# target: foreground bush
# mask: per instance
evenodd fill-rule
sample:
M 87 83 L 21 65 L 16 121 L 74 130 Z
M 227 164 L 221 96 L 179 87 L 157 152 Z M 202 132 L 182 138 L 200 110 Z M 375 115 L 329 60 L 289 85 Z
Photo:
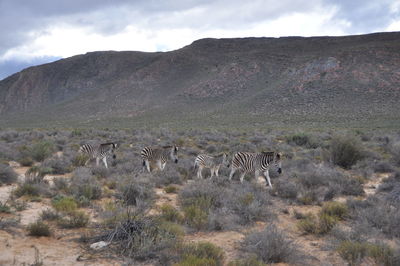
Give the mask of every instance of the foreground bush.
M 129 176 L 128 179 L 119 183 L 117 187 L 117 192 L 116 196 L 123 201 L 124 204 L 129 205 L 135 206 L 140 209 L 147 209 L 151 207 L 152 203 L 155 198 L 155 193 L 152 185 L 149 179 L 139 177 L 133 179 Z
M 86 227 L 89 222 L 89 216 L 87 215 L 82 211 L 72 211 L 62 218 L 61 217 L 58 221 L 58 225 L 63 228 L 79 228 Z
M 230 230 L 242 226 L 248 225 L 257 221 L 273 219 L 274 215 L 269 208 L 264 208 L 271 205 L 270 195 L 266 192 L 264 188 L 258 185 L 246 182 L 243 184 L 235 184 L 223 179 L 216 179 L 212 183 L 208 180 L 197 180 L 181 189 L 179 193 L 179 199 L 183 209 L 185 220 L 188 226 L 197 230 Z
M 351 265 L 357 265 L 362 263 L 364 257 L 369 257 L 373 259 L 377 265 L 383 265 L 392 266 L 400 264 L 400 259 L 399 255 L 395 255 L 394 251 L 388 246 L 384 244 L 375 244 L 367 242 L 342 241 L 337 248 L 339 255 Z
M 52 205 L 56 211 L 61 212 L 67 213 L 71 213 L 76 210 L 78 206 L 77 205 L 76 201 L 73 198 L 69 197 L 64 197 L 60 196 L 62 197 L 57 197 L 53 199 L 52 204 Z
M 341 167 L 345 169 L 350 169 L 355 163 L 363 158 L 363 152 L 358 141 L 352 138 L 346 137 L 336 137 L 331 140 L 330 144 L 329 153 L 329 158 L 332 163 Z
M 400 221 L 400 205 L 393 205 L 380 199 L 376 197 L 371 197 L 364 201 L 354 200 L 347 201 L 347 204 L 349 208 L 351 218 L 355 224 L 355 226 L 369 228 L 369 232 L 373 229 L 384 234 L 388 237 L 400 237 L 400 223 L 397 221 Z
M 259 232 L 253 232 L 246 236 L 242 244 L 242 249 L 247 252 L 251 254 L 256 254 L 259 259 L 266 263 L 278 263 L 282 262 L 287 263 L 291 263 L 295 264 L 304 259 L 294 243 L 283 233 L 277 229 L 274 225 L 268 225 L 263 231 Z
M 312 214 L 303 215 L 299 216 L 300 220 L 297 224 L 298 229 L 304 233 L 309 234 L 319 234 L 323 235 L 331 231 L 333 227 L 337 224 L 337 222 L 346 218 L 349 212 L 347 207 L 345 204 L 337 202 L 326 202 L 323 206 L 317 217 Z
M 55 151 L 55 147 L 53 143 L 51 142 L 46 141 L 42 141 L 33 145 L 25 150 L 26 157 L 28 157 L 32 158 L 36 161 L 41 162 L 45 159 L 51 156 L 54 151 Z
M 17 175 L 12 168 L 7 165 L 0 163 L 0 185 L 5 184 L 11 184 L 17 182 L 18 175 L 17 177 Z
M 183 244 L 178 247 L 178 252 L 182 258 L 180 262 L 173 265 L 177 266 L 208 265 L 222 266 L 224 259 L 224 253 L 222 249 L 209 242 L 199 242 L 201 243 L 189 244 Z
M 304 133 L 299 133 L 291 135 L 285 137 L 286 141 L 290 144 L 294 144 L 299 146 L 303 146 L 307 148 L 312 148 L 314 149 L 318 147 L 319 145 L 315 139 L 311 136 Z
M 92 174 L 90 170 L 86 168 L 77 168 L 73 173 L 71 179 L 71 184 L 69 189 L 73 196 L 77 199 L 86 199 L 89 201 L 95 199 L 99 199 L 102 194 L 102 190 L 101 185 L 98 181 Z
M 115 224 L 113 229 L 109 230 L 103 237 L 103 240 L 109 241 L 113 250 L 118 254 L 140 260 L 160 258 L 162 251 L 174 247 L 179 237 L 169 230 L 162 226 L 162 222 L 150 217 L 145 217 L 141 215 L 135 215 L 133 216 L 129 214 Z
M 51 232 L 49 226 L 41 221 L 37 221 L 37 222 L 29 224 L 27 227 L 27 229 L 29 233 L 30 236 L 34 236 L 38 237 L 43 236 L 50 236 L 51 234 Z

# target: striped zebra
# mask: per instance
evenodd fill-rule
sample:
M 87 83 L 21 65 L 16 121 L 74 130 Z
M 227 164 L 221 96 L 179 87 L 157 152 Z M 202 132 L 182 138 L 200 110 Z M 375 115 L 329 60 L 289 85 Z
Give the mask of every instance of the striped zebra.
M 118 145 L 115 143 L 111 142 L 109 143 L 105 143 L 98 145 L 84 144 L 80 146 L 79 152 L 85 154 L 89 155 L 89 159 L 85 162 L 85 166 L 89 161 L 91 159 L 96 159 L 96 166 L 100 166 L 99 165 L 100 160 L 102 160 L 106 168 L 108 168 L 106 159 L 107 157 L 108 156 L 112 154 L 113 159 L 116 159 L 116 156 L 114 152 Z
M 143 160 L 143 166 L 144 168 L 145 166 L 149 173 L 151 172 L 150 167 L 150 162 L 155 163 L 156 163 L 157 167 L 162 171 L 165 167 L 167 161 L 170 159 L 176 163 L 178 163 L 178 155 L 177 157 L 178 147 L 176 146 L 164 146 L 162 147 L 145 147 L 141 152 L 141 156 Z
M 280 175 L 282 171 L 281 168 L 281 156 L 279 153 L 273 152 L 249 153 L 245 152 L 237 152 L 234 156 L 232 160 L 231 167 L 231 171 L 229 177 L 230 181 L 236 170 L 241 170 L 242 172 L 240 177 L 240 181 L 243 182 L 244 177 L 246 173 L 255 171 L 256 180 L 258 177 L 261 170 L 265 176 L 264 177 L 268 183 L 268 185 L 272 188 L 269 175 L 269 169 L 270 165 L 274 164 L 277 168 Z
M 227 154 L 223 153 L 219 155 L 214 157 L 209 155 L 203 154 L 198 155 L 195 160 L 194 167 L 194 168 L 198 167 L 197 176 L 198 178 L 202 178 L 202 172 L 203 168 L 207 168 L 211 170 L 211 179 L 214 175 L 218 176 L 218 172 L 222 164 L 228 167 L 229 167 L 229 164 L 227 158 Z

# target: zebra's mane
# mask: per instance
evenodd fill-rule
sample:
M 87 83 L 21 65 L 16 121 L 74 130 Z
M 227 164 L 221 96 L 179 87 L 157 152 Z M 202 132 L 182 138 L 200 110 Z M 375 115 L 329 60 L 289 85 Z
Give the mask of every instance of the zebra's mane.
M 172 145 L 168 145 L 166 146 L 162 146 L 163 149 L 173 148 L 173 146 Z
M 275 152 L 263 152 L 265 151 L 261 152 L 261 153 L 266 155 L 269 156 L 274 156 L 275 154 Z
M 102 146 L 106 146 L 113 145 L 114 147 L 115 143 L 111 142 L 107 143 L 103 143 L 99 145 Z

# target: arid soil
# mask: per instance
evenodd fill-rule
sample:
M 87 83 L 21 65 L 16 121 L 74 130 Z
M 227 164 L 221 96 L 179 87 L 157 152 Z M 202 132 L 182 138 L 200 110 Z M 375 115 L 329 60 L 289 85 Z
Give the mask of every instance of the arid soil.
M 45 199 L 39 202 L 28 202 L 25 210 L 19 211 L 12 214 L 0 213 L 0 219 L 7 218 L 16 218 L 20 221 L 18 227 L 11 232 L 0 230 L 0 265 L 28 265 L 41 262 L 45 265 L 120 265 L 121 262 L 110 258 L 100 258 L 99 253 L 95 255 L 77 241 L 86 229 L 79 229 L 69 230 L 61 229 L 53 230 L 54 234 L 50 237 L 34 237 L 28 236 L 25 227 L 38 219 L 42 211 L 52 207 L 49 199 Z M 281 200 L 277 199 L 273 206 L 278 209 L 278 218 L 276 223 L 279 229 L 285 232 L 296 243 L 300 250 L 312 257 L 312 265 L 346 265 L 337 253 L 327 248 L 326 237 L 320 237 L 313 235 L 303 235 L 297 228 L 294 213 L 311 213 L 316 214 L 322 208 L 318 206 L 301 206 L 289 205 Z M 255 226 L 238 231 L 208 232 L 186 233 L 185 240 L 191 242 L 207 241 L 220 247 L 225 251 L 226 262 L 240 258 L 240 243 L 246 233 L 255 230 L 262 230 L 265 226 L 265 222 L 258 222 Z M 157 197 L 154 208 L 148 214 L 158 214 L 160 206 L 167 203 L 179 209 L 179 206 L 176 193 L 167 193 L 161 188 L 156 188 Z M 382 180 L 389 175 L 380 173 L 363 185 L 366 196 L 374 194 Z M 17 185 L 0 186 L 0 201 L 5 202 L 11 199 L 13 190 Z M 19 180 L 23 180 L 28 167 L 21 167 L 15 162 L 9 162 L 19 176 Z M 96 221 L 96 212 L 92 209 L 83 209 L 90 215 L 92 223 Z M 44 177 L 50 182 L 54 179 L 55 175 Z M 341 197 L 333 200 L 344 201 L 347 197 Z M 70 174 L 56 177 L 70 178 Z M 260 178 L 258 182 L 264 182 Z

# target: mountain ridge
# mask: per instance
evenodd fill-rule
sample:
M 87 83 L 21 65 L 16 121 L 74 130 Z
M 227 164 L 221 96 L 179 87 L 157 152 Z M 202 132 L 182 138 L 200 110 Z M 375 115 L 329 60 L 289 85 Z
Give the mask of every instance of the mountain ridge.
M 168 52 L 110 51 L 92 52 L 25 69 L 0 81 L 0 119 L 5 125 L 54 124 L 70 121 L 90 124 L 98 121 L 127 120 L 134 124 L 154 120 L 153 124 L 178 124 L 184 120 L 195 125 L 197 121 L 208 121 L 212 117 L 210 125 L 230 122 L 235 125 L 235 118 L 243 123 L 267 124 L 272 121 L 286 123 L 293 121 L 321 121 L 329 124 L 338 121 L 381 121 L 383 125 L 389 121 L 399 121 L 400 79 L 400 32 L 334 37 L 292 37 L 268 38 L 200 39 L 180 49 Z

